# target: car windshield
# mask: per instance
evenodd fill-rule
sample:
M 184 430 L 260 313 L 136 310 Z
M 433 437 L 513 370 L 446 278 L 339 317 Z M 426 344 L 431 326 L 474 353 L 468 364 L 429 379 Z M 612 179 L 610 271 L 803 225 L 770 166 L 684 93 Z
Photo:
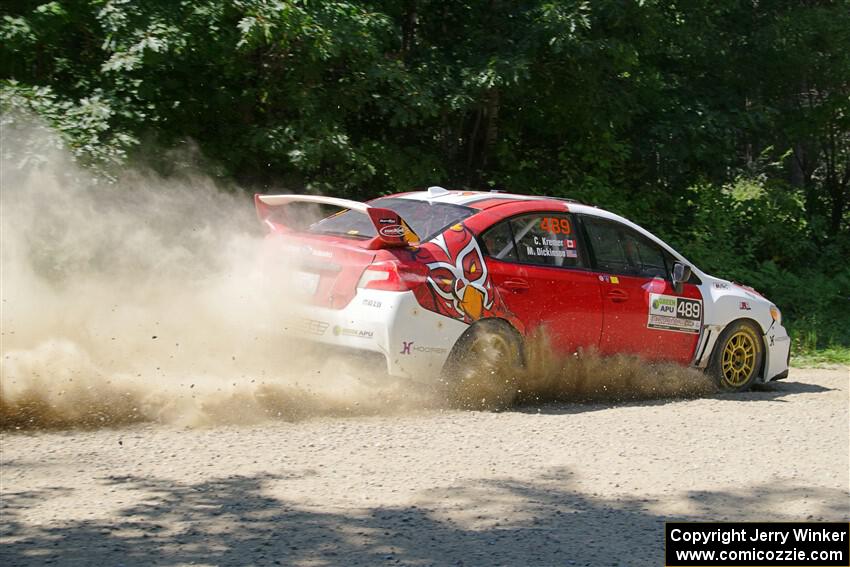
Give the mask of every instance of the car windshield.
M 397 213 L 423 241 L 429 240 L 450 226 L 459 222 L 475 213 L 475 209 L 458 205 L 409 199 L 386 197 L 369 202 L 371 206 L 389 209 Z M 349 210 L 345 210 L 321 220 L 311 225 L 307 232 L 325 234 L 335 234 L 366 238 L 371 238 L 377 235 L 375 227 L 366 215 Z

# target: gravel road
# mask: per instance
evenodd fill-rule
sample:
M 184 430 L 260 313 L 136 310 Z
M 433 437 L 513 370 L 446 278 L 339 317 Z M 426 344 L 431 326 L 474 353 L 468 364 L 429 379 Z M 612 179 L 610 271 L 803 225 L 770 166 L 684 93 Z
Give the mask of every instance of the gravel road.
M 503 412 L 424 411 L 401 416 L 315 419 L 304 422 L 188 429 L 159 425 L 80 431 L 2 434 L 0 561 L 3 565 L 276 565 L 662 565 L 664 520 L 849 520 L 850 486 L 848 394 L 850 369 L 793 369 L 789 379 L 750 393 L 680 401 L 665 400 L 622 404 L 563 404 L 521 408 Z

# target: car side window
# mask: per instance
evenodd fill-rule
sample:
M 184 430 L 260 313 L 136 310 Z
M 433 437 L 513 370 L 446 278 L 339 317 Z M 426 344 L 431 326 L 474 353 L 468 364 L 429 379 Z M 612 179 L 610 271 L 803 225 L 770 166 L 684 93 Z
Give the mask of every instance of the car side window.
M 518 258 L 509 221 L 504 221 L 497 224 L 483 233 L 481 239 L 486 254 L 496 259 L 517 262 Z
M 510 220 L 520 262 L 537 265 L 570 268 L 583 267 L 582 257 L 579 253 L 574 221 L 572 215 L 561 213 L 540 213 L 516 217 Z
M 604 219 L 584 217 L 584 224 L 589 236 L 591 246 L 595 256 L 597 268 L 606 272 L 643 277 L 668 277 L 668 270 L 663 250 L 639 233 L 622 224 Z
M 621 237 L 619 228 L 617 224 L 601 219 L 584 216 L 583 221 L 595 259 L 597 269 L 607 272 L 618 274 L 631 274 L 631 267 L 628 261 Z
M 661 249 L 648 241 L 641 235 L 627 228 L 624 229 L 625 237 L 625 245 L 629 260 L 636 275 L 644 277 L 659 277 L 666 278 L 668 273 L 663 253 Z

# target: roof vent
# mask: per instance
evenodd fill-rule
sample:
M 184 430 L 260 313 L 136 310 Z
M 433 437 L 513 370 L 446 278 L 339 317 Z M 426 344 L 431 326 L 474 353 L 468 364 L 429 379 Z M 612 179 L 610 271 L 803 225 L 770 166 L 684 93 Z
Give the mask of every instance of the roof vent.
M 435 197 L 451 193 L 446 189 L 439 186 L 432 186 L 427 189 L 429 197 Z

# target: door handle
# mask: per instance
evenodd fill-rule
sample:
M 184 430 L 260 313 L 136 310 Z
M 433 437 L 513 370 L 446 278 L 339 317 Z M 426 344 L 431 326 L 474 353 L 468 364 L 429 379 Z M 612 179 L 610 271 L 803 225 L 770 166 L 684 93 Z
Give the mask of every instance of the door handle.
M 609 291 L 607 295 L 609 299 L 613 302 L 617 303 L 621 303 L 627 301 L 629 297 L 628 293 L 620 289 L 614 289 Z
M 514 278 L 504 281 L 504 287 L 510 290 L 515 293 L 527 291 L 530 287 L 529 283 L 523 279 Z

